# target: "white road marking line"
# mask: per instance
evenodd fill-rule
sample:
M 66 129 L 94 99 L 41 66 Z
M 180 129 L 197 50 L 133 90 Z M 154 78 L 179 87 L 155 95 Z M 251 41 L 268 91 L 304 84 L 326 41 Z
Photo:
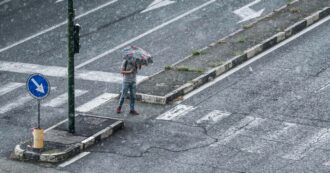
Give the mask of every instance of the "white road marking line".
M 86 156 L 90 154 L 90 152 L 83 152 L 81 153 L 69 160 L 59 165 L 58 166 L 58 167 L 63 168 L 77 161 Z
M 54 3 L 59 3 L 65 1 L 63 0 L 58 0 Z
M 309 27 L 295 35 L 285 40 L 273 47 L 263 52 L 240 65 L 232 69 L 216 78 L 212 81 L 200 87 L 184 96 L 183 95 L 183 99 L 179 102 L 175 102 L 177 103 L 180 103 L 195 95 L 204 90 L 224 79 L 236 72 L 247 66 L 256 61 L 262 58 L 268 54 L 278 49 L 296 39 L 308 32 L 312 30 L 322 24 L 326 22 L 330 19 L 330 16 L 328 16 L 315 24 Z
M 46 76 L 59 77 L 63 77 L 67 75 L 67 69 L 63 67 L 51 66 L 44 66 L 35 64 L 16 62 L 0 61 L 0 71 L 6 71 L 20 73 L 28 74 L 33 73 L 40 73 L 45 75 Z
M 215 0 L 211 0 L 189 11 L 174 18 L 152 29 L 144 33 L 129 40 L 107 51 L 85 62 L 80 64 L 75 67 L 77 69 L 79 69 L 101 58 L 126 46 L 152 33 L 178 20 L 207 6 L 217 1 Z
M 256 127 L 260 124 L 265 121 L 265 119 L 252 117 L 250 116 L 248 116 L 246 117 L 240 121 L 239 122 L 238 124 L 231 127 L 224 132 L 220 137 L 219 141 L 211 145 L 211 147 L 216 147 L 220 145 L 225 145 L 227 144 L 233 139 L 239 135 L 244 134 L 246 131 L 246 129 L 250 129 Z
M 212 124 L 214 124 L 231 115 L 231 113 L 217 110 L 215 110 L 206 115 L 196 121 L 197 124 L 200 124 L 204 122 L 208 122 Z
M 251 153 L 256 153 L 260 154 L 262 153 L 262 149 L 266 146 L 266 143 L 263 143 L 259 142 L 251 146 L 243 148 L 240 150 Z
M 0 2 L 0 6 L 5 4 L 11 1 L 12 0 L 2 0 L 4 1 Z
M 322 164 L 322 165 L 326 166 L 330 166 L 330 161 L 328 161 Z
M 280 136 L 284 134 L 287 134 L 289 130 L 299 127 L 296 125 L 298 124 L 285 122 L 283 123 L 285 126 L 285 127 L 281 129 L 277 130 L 270 134 L 268 134 L 263 137 L 264 139 L 273 140 L 277 140 L 279 137 Z
M 50 127 L 43 131 L 45 132 L 45 133 L 50 130 L 53 129 L 63 123 L 69 120 L 67 119 L 65 119 L 61 121 L 54 125 Z M 76 114 L 75 117 L 79 115 L 80 114 Z
M 105 93 L 101 95 L 86 103 L 82 105 L 77 108 L 76 109 L 77 112 L 84 112 L 82 113 L 88 112 L 105 103 L 118 96 L 118 94 L 109 93 Z
M 11 83 L 6 84 L 0 88 L 0 96 L 1 96 L 10 92 L 24 85 L 23 83 L 9 82 Z
M 183 104 L 179 105 L 178 105 L 170 110 L 157 117 L 156 119 L 161 120 L 176 120 L 182 117 L 191 111 L 195 109 L 195 107 L 186 105 L 181 105 Z
M 330 86 L 330 83 L 328 83 L 322 87 L 315 92 L 319 92 L 325 89 Z
M 42 106 L 47 107 L 58 107 L 62 105 L 67 102 L 68 98 L 68 94 L 67 92 L 63 94 L 62 94 L 46 103 L 42 104 Z M 83 90 L 75 90 L 75 97 L 78 97 L 87 93 L 89 91 Z
M 35 73 L 40 73 L 46 76 L 57 77 L 67 77 L 67 68 L 65 67 L 53 66 L 47 66 L 34 64 L 26 63 L 14 62 L 0 61 L 0 71 L 4 71 L 20 73 L 28 74 Z M 94 71 L 80 70 L 75 72 L 75 78 L 78 79 L 93 81 L 107 82 L 112 83 L 121 83 L 123 78 L 122 75 L 123 74 L 106 72 L 98 71 Z M 137 81 L 138 83 L 147 77 L 138 75 L 137 77 Z
M 250 4 L 245 5 L 245 6 L 238 9 L 232 12 L 234 13 L 242 18 L 242 20 L 236 23 L 239 23 L 244 22 L 257 17 L 261 16 L 261 15 L 265 9 L 262 9 L 257 12 L 254 10 L 250 8 L 252 6 L 260 2 L 262 0 L 255 0 L 255 1 L 250 3 Z
M 97 81 L 113 83 L 122 83 L 123 78 L 122 74 L 118 73 L 114 73 L 98 71 L 90 71 L 82 70 L 80 71 L 76 71 L 75 76 L 75 78 L 80 79 L 93 81 Z M 144 80 L 144 79 L 148 77 L 146 76 L 137 75 L 137 83 L 138 83 Z
M 176 1 L 168 0 L 154 0 L 146 9 L 141 12 L 142 13 L 143 13 L 159 8 L 175 3 L 176 3 Z
M 282 156 L 281 157 L 285 159 L 298 160 L 305 156 L 308 151 L 322 139 L 322 135 L 323 136 L 327 133 L 329 133 L 329 130 L 325 128 L 324 128 L 320 130 L 315 134 L 304 142 L 301 143 L 294 147 L 291 152 L 286 154 Z
M 12 110 L 17 107 L 22 106 L 28 102 L 32 100 L 34 100 L 32 99 L 34 98 L 29 95 L 24 95 L 26 96 L 21 96 L 17 99 L 13 101 L 12 102 L 5 105 L 0 108 L 0 114 L 3 114 Z
M 261 137 L 261 139 L 272 140 L 277 140 L 279 136 L 283 135 L 284 134 L 288 133 L 289 130 L 293 128 L 297 127 L 297 125 L 293 123 L 289 123 L 285 122 L 286 123 L 282 123 L 286 126 L 284 128 L 277 130 L 269 134 L 267 134 Z M 268 144 L 264 142 L 264 143 L 259 142 L 254 145 L 248 147 L 242 148 L 242 150 L 247 152 L 254 153 L 262 153 L 261 149 L 262 150 Z
M 26 38 L 16 42 L 10 45 L 0 49 L 0 53 L 23 43 L 39 36 L 55 29 L 62 26 L 67 24 L 67 21 L 63 21 L 65 22 L 60 23 L 49 28 L 39 32 Z M 112 1 L 111 1 L 95 8 L 84 13 L 75 17 L 75 21 L 76 20 L 80 18 L 85 16 L 94 12 L 110 5 L 118 1 L 119 0 L 114 0 Z

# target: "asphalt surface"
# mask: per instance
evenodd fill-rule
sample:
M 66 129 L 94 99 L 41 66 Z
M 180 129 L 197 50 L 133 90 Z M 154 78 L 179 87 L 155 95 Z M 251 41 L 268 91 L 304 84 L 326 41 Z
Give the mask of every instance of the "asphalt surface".
M 119 45 L 132 44 L 140 46 L 149 51 L 155 57 L 153 65 L 143 69 L 139 74 L 149 76 L 163 69 L 166 64 L 171 64 L 189 55 L 193 51 L 200 48 L 240 28 L 241 24 L 237 24 L 240 19 L 233 11 L 251 2 L 247 0 L 215 1 L 179 1 L 166 7 L 140 14 L 153 0 L 135 1 L 121 0 L 80 18 L 76 21 L 82 26 L 81 39 L 82 47 L 81 52 L 75 56 L 76 67 L 85 62 L 109 50 L 114 50 L 97 60 L 80 68 L 82 70 L 118 73 L 118 66 L 121 62 Z M 218 128 L 206 135 L 204 128 L 192 126 L 188 123 L 160 121 L 154 118 L 172 107 L 168 106 L 143 105 L 137 104 L 142 114 L 138 117 L 123 116 L 127 121 L 127 128 L 112 139 L 92 149 L 91 154 L 85 157 L 80 161 L 62 169 L 66 171 L 75 172 L 88 172 L 92 170 L 103 172 L 110 170 L 122 172 L 153 172 L 158 171 L 171 172 L 219 172 L 243 170 L 234 163 L 226 167 L 216 162 L 241 152 L 237 148 L 225 146 L 208 150 L 208 146 L 216 141 L 217 133 L 221 133 Z M 66 68 L 66 25 L 59 25 L 66 19 L 66 6 L 65 2 L 35 0 L 31 1 L 24 1 L 12 0 L 0 6 L 0 62 L 16 62 Z M 31 137 L 31 128 L 36 127 L 36 100 L 29 99 L 24 85 L 1 96 L 0 107 L 6 106 L 7 111 L 0 114 L 0 139 L 7 139 L 0 142 L 0 152 L 1 164 L 6 165 L 4 171 L 14 167 L 9 165 L 16 163 L 6 160 L 10 153 L 18 142 Z M 244 117 L 245 113 L 253 110 L 254 102 L 242 100 L 224 100 L 223 94 L 227 96 L 236 88 L 224 90 L 232 85 L 219 84 L 210 90 L 192 98 L 182 104 L 203 106 L 199 108 L 195 116 L 201 116 L 214 109 L 219 109 L 227 111 L 234 115 L 233 123 Z M 88 93 L 76 98 L 77 107 L 105 93 L 119 93 L 120 84 L 112 82 L 102 82 L 90 80 L 76 80 L 76 89 L 84 90 Z M 67 107 L 65 103 L 55 107 L 42 107 L 42 127 L 47 128 L 66 118 Z M 49 96 L 41 103 L 46 103 L 66 92 L 66 78 L 47 76 L 53 88 Z M 12 82 L 24 83 L 30 73 L 20 73 L 0 71 L 0 85 L 4 86 Z M 76 16 L 83 15 L 91 10 L 111 1 L 100 0 L 91 2 L 86 0 L 77 2 Z M 264 15 L 288 2 L 284 0 L 262 1 L 250 8 L 257 10 L 265 8 Z M 118 116 L 113 114 L 117 101 L 113 100 L 90 111 L 90 113 L 107 116 Z M 16 171 L 26 170 L 45 171 L 42 167 L 31 164 L 17 163 Z M 299 119 L 291 116 L 285 116 L 279 111 L 276 117 L 281 117 L 279 121 L 289 121 L 298 120 L 309 122 L 306 118 Z M 37 36 L 20 43 L 19 41 L 58 25 L 57 27 Z M 258 108 L 260 114 L 273 115 L 271 110 Z M 232 77 L 232 84 L 243 79 L 244 75 Z M 211 155 L 215 158 L 198 158 L 194 158 L 199 155 Z M 192 12 L 176 21 L 172 21 L 177 17 L 188 12 Z M 163 24 L 167 24 L 149 34 L 145 34 Z M 188 161 L 174 160 L 172 158 L 189 158 Z M 218 105 L 228 103 L 224 101 L 231 101 L 227 108 Z M 206 4 L 210 3 L 194 12 L 190 11 Z M 21 105 L 17 105 L 22 99 L 27 101 Z M 299 99 L 294 106 L 299 107 L 301 103 Z M 246 95 L 244 99 L 254 96 L 252 91 L 252 95 Z M 216 153 L 225 155 L 221 159 Z M 144 37 L 135 39 L 145 33 Z M 317 122 L 311 120 L 313 126 Z M 8 47 L 18 42 L 14 47 Z M 303 111 L 308 116 L 307 109 Z M 210 167 L 207 162 L 213 162 Z M 249 86 L 253 88 L 262 86 Z M 320 65 L 326 65 L 320 61 Z M 322 121 L 324 126 L 328 125 Z M 260 100 L 259 104 L 264 103 Z
M 193 109 L 187 109 L 186 114 L 182 114 L 171 120 L 165 120 L 159 119 L 159 114 L 168 112 L 169 108 L 151 110 L 150 107 L 138 106 L 143 112 L 150 111 L 149 116 L 145 115 L 138 117 L 127 117 L 126 129 L 118 133 L 112 138 L 89 150 L 90 154 L 61 170 L 76 172 L 186 172 L 330 172 L 329 144 L 330 140 L 328 108 L 329 98 L 329 50 L 328 46 L 329 42 L 327 34 L 330 22 L 327 22 L 280 48 L 270 53 L 205 90 L 179 104 Z M 199 119 L 217 110 L 222 117 L 216 121 L 211 118 L 199 123 Z M 108 109 L 98 109 L 98 114 L 106 113 Z

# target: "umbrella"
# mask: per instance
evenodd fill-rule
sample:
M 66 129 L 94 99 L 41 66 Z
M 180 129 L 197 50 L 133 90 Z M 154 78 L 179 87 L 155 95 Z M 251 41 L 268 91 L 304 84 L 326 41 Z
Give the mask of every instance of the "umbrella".
M 123 59 L 126 60 L 131 63 L 134 62 L 135 62 L 140 65 L 147 65 L 151 63 L 153 63 L 152 56 L 146 51 L 139 47 L 135 46 L 128 46 L 122 50 L 123 54 Z

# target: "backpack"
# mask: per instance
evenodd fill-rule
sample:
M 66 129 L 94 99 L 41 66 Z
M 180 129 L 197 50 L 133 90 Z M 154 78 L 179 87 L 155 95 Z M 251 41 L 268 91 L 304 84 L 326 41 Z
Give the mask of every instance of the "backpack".
M 127 59 L 126 61 L 125 59 L 124 70 L 125 71 L 126 71 L 128 63 Z

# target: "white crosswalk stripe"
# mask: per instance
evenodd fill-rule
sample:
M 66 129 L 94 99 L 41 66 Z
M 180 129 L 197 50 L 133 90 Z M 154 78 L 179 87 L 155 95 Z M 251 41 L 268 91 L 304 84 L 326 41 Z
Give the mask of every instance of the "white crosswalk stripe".
M 117 94 L 109 93 L 105 93 L 101 95 L 82 105 L 77 108 L 76 107 L 76 111 L 86 113 L 84 112 L 88 112 L 105 103 L 111 100 L 112 99 L 116 98 L 119 95 Z
M 323 163 L 324 166 L 330 166 L 330 161 L 326 161 L 328 162 Z
M 265 135 L 263 138 L 270 140 L 277 140 L 279 137 L 280 136 L 284 134 L 287 134 L 289 130 L 291 130 L 298 127 L 297 124 L 293 123 L 284 122 L 283 125 L 285 126 L 281 129 L 277 130 L 270 134 Z
M 34 100 L 32 99 L 34 98 L 29 95 L 24 95 L 19 97 L 15 100 L 1 107 L 0 108 L 0 114 L 3 114 L 12 110 L 18 107 L 22 106 L 28 102 L 32 100 Z
M 11 83 L 8 83 L 4 85 L 0 88 L 0 96 L 1 96 L 10 92 L 24 85 L 23 83 L 9 82 Z
M 42 104 L 42 106 L 47 107 L 58 107 L 66 103 L 68 99 L 68 94 L 67 92 L 63 94 L 62 94 L 46 103 Z M 75 90 L 75 97 L 78 97 L 83 95 L 87 93 L 89 91 L 83 90 Z
M 277 140 L 279 137 L 280 136 L 284 134 L 287 134 L 289 130 L 290 130 L 297 127 L 297 124 L 284 122 L 284 124 L 283 122 L 284 127 L 280 129 L 273 132 L 267 134 L 261 137 L 261 139 L 272 140 Z M 252 153 L 261 153 L 262 149 L 265 148 L 267 143 L 258 141 L 260 142 L 255 143 L 255 145 L 249 146 L 241 149 L 241 150 Z
M 256 127 L 260 124 L 265 121 L 265 119 L 252 117 L 250 116 L 245 117 L 245 118 L 238 122 L 238 124 L 234 125 L 225 131 L 220 137 L 219 141 L 211 145 L 212 147 L 216 147 L 220 145 L 224 145 L 229 143 L 230 141 L 236 137 L 241 134 L 244 134 L 246 131 L 246 129 L 250 129 Z
M 215 110 L 206 115 L 196 121 L 197 124 L 202 124 L 200 123 L 206 122 L 210 124 L 214 124 L 231 115 L 231 113 L 217 110 Z
M 323 136 L 325 135 L 329 137 L 330 137 L 330 135 L 327 135 L 325 134 L 329 134 L 329 130 L 325 128 L 323 128 L 320 130 L 311 137 L 309 138 L 305 141 L 299 144 L 292 149 L 290 153 L 287 153 L 280 157 L 287 159 L 296 160 L 298 160 L 305 156 L 308 151 L 319 142 L 321 141 L 319 140 L 324 140 Z
M 12 72 L 28 74 L 35 73 L 40 73 L 46 76 L 57 77 L 63 77 L 63 78 L 67 77 L 67 67 L 51 66 L 41 65 L 35 64 L 16 62 L 0 61 L 0 71 Z M 114 83 L 121 83 L 122 81 L 122 75 L 118 73 L 114 73 L 99 71 L 98 71 L 76 70 L 75 74 L 75 78 L 78 79 L 86 80 L 91 81 L 96 81 Z M 139 82 L 146 78 L 146 76 L 137 76 L 137 82 Z
M 156 119 L 161 120 L 176 120 L 184 116 L 191 111 L 195 109 L 195 107 L 186 105 L 179 104 L 181 105 L 178 105 L 170 110 L 157 117 Z

